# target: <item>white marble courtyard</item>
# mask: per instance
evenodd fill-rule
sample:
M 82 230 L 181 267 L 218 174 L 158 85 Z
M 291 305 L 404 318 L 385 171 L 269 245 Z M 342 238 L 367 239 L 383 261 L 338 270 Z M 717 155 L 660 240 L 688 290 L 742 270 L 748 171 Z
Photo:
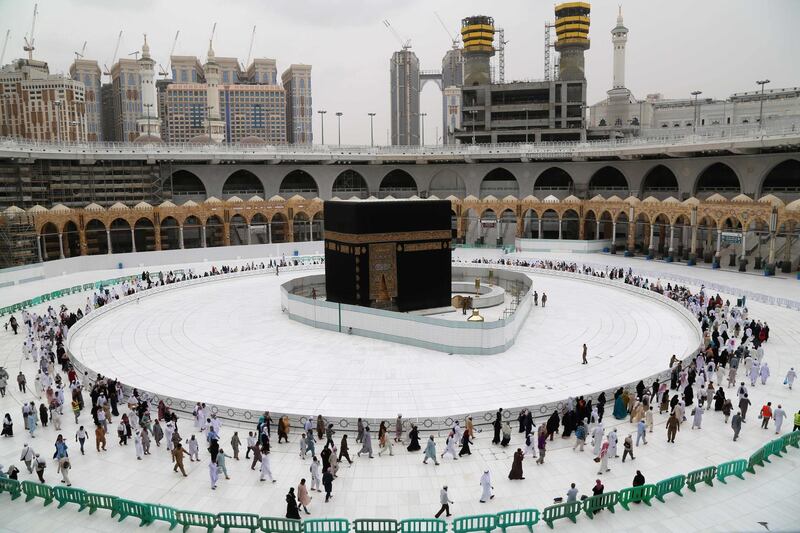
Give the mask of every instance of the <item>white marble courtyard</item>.
M 545 401 L 628 382 L 665 368 L 671 354 L 694 343 L 673 313 L 659 305 L 609 289 L 551 278 L 533 279 L 549 294 L 547 309 L 534 308 L 513 350 L 498 356 L 454 356 L 313 330 L 283 318 L 270 302 L 270 276 L 246 281 L 212 283 L 194 295 L 179 289 L 112 312 L 81 338 L 81 354 L 88 366 L 133 384 L 140 378 L 151 391 L 170 386 L 176 395 L 226 403 L 235 399 L 259 409 L 283 410 L 393 417 L 400 411 L 408 417 L 452 411 L 462 412 Z M 430 517 L 438 509 L 439 486 L 448 483 L 456 516 L 535 506 L 542 510 L 575 481 L 582 495 L 590 492 L 598 470 L 588 450 L 582 454 L 571 451 L 572 440 L 555 439 L 542 466 L 525 459 L 525 481 L 508 481 L 512 453 L 522 442 L 515 425 L 511 448 L 493 447 L 490 434 L 478 435 L 471 457 L 423 466 L 420 455 L 396 446 L 394 457 L 359 458 L 352 467 L 343 466 L 334 485 L 334 499 L 326 505 L 318 495 L 311 503 L 312 517 Z M 204 451 L 199 464 L 188 463 L 188 479 L 173 473 L 167 453 L 158 448 L 142 462 L 136 461 L 133 446 L 121 447 L 109 438 L 109 451 L 99 455 L 90 446 L 82 457 L 74 440 L 75 426 L 66 415 L 62 432 L 70 443 L 73 485 L 90 490 L 210 512 L 236 511 L 283 517 L 287 490 L 308 474 L 308 464 L 297 457 L 297 429 L 289 444 L 273 445 L 272 465 L 278 484 L 263 484 L 244 462 L 227 461 L 232 480 L 221 480 L 216 491 L 210 491 Z M 581 516 L 576 524 L 558 522 L 556 530 L 607 531 L 767 531 L 800 530 L 800 454 L 796 449 L 745 479 L 719 484 L 629 512 L 601 513 L 592 521 Z M 772 431 L 760 430 L 755 411 L 765 402 L 782 403 L 790 417 L 800 409 L 800 386 L 791 392 L 781 384 L 789 366 L 799 367 L 800 320 L 796 311 L 754 302 L 749 304 L 751 315 L 768 321 L 772 330 L 765 357 L 773 373 L 767 385 L 751 389 L 752 410 L 738 443 L 718 412 L 707 412 L 702 431 L 683 426 L 674 445 L 666 445 L 664 417 L 656 415 L 656 430 L 631 462 L 610 461 L 611 471 L 602 477 L 608 491 L 628 486 L 638 468 L 650 483 L 688 470 L 747 456 L 774 436 Z M 0 497 L 0 531 L 118 531 L 139 529 L 131 519 L 119 524 L 102 511 L 93 515 Z M 19 393 L 13 384 L 0 403 L 0 413 L 10 412 L 15 420 L 15 437 L 0 440 L 0 464 L 21 466 L 20 479 L 34 479 L 19 463 L 19 450 L 27 439 L 19 419 L 19 405 L 35 397 Z M 798 281 L 725 273 L 728 280 L 750 290 L 800 299 Z M 20 358 L 20 338 L 0 328 L 0 363 L 13 377 L 22 369 L 31 379 L 34 365 Z M 34 295 L 45 291 L 38 285 L 70 286 L 71 280 L 48 280 L 0 290 L 4 304 L 23 288 Z M 480 505 L 478 479 L 485 468 L 492 473 L 496 499 Z M 56 432 L 48 426 L 30 443 L 44 456 L 51 457 Z M 576 261 L 610 262 L 652 269 L 653 263 L 602 256 L 579 256 Z M 719 272 L 669 265 L 676 273 L 713 280 Z M 226 452 L 233 430 L 245 436 L 247 428 L 223 427 L 221 443 Z M 578 363 L 581 342 L 589 344 L 591 365 L 582 367 Z M 607 417 L 623 436 L 635 430 L 631 424 Z M 51 484 L 59 481 L 51 460 L 44 478 Z M 182 433 L 188 437 L 190 423 L 183 421 Z M 445 435 L 436 434 L 440 453 Z M 78 295 L 68 297 L 68 303 L 84 299 Z M 85 412 L 80 423 L 92 423 Z M 166 530 L 161 524 L 149 529 Z

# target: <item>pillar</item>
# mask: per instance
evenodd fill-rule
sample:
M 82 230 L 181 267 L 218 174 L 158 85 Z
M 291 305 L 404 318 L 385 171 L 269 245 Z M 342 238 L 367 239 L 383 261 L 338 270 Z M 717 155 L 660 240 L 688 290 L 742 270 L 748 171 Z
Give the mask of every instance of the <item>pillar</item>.
M 230 246 L 231 244 L 230 233 L 230 223 L 228 222 L 223 222 L 223 245 L 226 246 Z
M 741 254 L 741 258 L 743 261 L 746 257 L 746 231 L 744 225 L 742 228 L 742 233 Z
M 611 247 L 611 252 L 612 254 L 616 254 L 616 232 L 617 224 L 615 219 L 612 223 Z
M 627 223 L 627 250 L 628 254 L 633 255 L 635 251 L 636 229 L 636 223 L 631 221 L 630 218 Z
M 670 227 L 669 234 L 669 239 L 668 254 L 670 258 L 672 258 L 674 250 L 674 225 L 670 223 L 669 229 Z
M 134 227 L 131 227 L 130 232 L 131 232 L 132 246 L 132 252 L 137 252 L 135 240 L 135 234 Z
M 247 235 L 246 244 L 249 245 L 251 244 L 251 225 L 249 224 L 247 224 L 246 229 Z
M 689 258 L 692 262 L 696 260 L 696 253 L 697 239 L 698 227 L 695 223 L 692 227 L 691 240 L 690 251 Z
M 649 254 L 648 254 L 651 258 L 654 254 L 655 245 L 654 240 L 654 224 L 651 222 L 649 225 L 649 247 L 648 245 Z
M 108 250 L 108 254 L 112 254 L 113 253 L 112 246 L 111 238 L 110 229 L 106 229 L 107 245 Z
M 156 251 L 161 251 L 161 231 L 160 224 L 156 225 L 154 225 L 154 246 Z
M 179 225 L 179 243 L 180 249 L 184 249 L 184 234 L 183 225 Z
M 719 227 L 717 230 L 717 241 L 716 246 L 715 261 L 718 265 L 720 263 L 720 259 L 721 253 L 720 255 L 721 245 L 721 237 L 722 231 Z
M 201 228 L 201 235 L 202 247 L 205 248 L 207 247 L 206 238 L 206 226 L 204 223 Z
M 793 228 L 787 226 L 786 241 L 784 248 L 784 259 L 782 263 L 782 272 L 787 273 L 791 272 L 791 257 L 792 235 Z
M 87 245 L 85 229 L 78 229 L 79 239 L 79 243 L 80 255 L 87 255 L 88 251 L 88 245 Z
M 541 217 L 539 218 L 538 219 L 538 239 L 542 239 L 543 237 L 543 222 Z
M 59 232 L 58 236 L 59 242 L 59 256 L 60 260 L 65 258 L 64 252 L 63 241 L 63 234 Z
M 43 261 L 42 249 L 41 244 L 41 236 L 37 234 L 36 239 L 37 250 L 38 260 L 41 264 Z
M 596 240 L 600 240 L 600 221 L 598 218 L 596 221 Z
M 313 219 L 312 219 L 310 220 L 309 221 L 309 241 L 313 241 L 314 240 L 313 229 Z
M 559 228 L 558 239 L 561 240 L 562 240 L 562 233 L 563 235 L 562 228 L 562 220 L 563 219 L 559 218 Z
M 273 241 L 272 240 L 272 235 L 271 222 L 268 222 L 267 225 L 267 233 L 268 241 L 267 241 L 270 245 Z

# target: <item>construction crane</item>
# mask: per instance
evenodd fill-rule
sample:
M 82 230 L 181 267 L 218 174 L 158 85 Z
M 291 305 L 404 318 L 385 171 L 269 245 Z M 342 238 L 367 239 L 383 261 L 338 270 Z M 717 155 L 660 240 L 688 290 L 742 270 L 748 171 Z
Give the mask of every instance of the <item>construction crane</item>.
M 387 18 L 382 22 L 398 41 L 400 43 L 403 50 L 407 50 L 411 48 L 411 39 L 403 39 L 400 35 L 390 23 Z
M 434 14 L 439 22 L 441 26 L 447 34 L 449 39 L 451 40 L 451 45 L 453 49 L 459 49 L 459 42 L 460 34 L 458 31 L 453 34 L 451 34 L 446 25 L 438 13 L 434 11 Z
M 501 84 L 505 82 L 505 45 L 509 43 L 509 41 L 506 41 L 504 37 L 504 29 L 500 27 L 497 31 L 498 39 L 498 45 L 496 49 L 498 53 L 498 59 L 499 81 Z
M 180 32 L 181 31 L 177 29 L 169 55 L 169 61 L 168 65 L 171 70 L 171 59 L 174 53 L 176 47 Z M 167 78 L 170 74 L 170 70 L 166 69 L 159 63 L 159 74 L 165 78 Z
M 87 44 L 87 41 L 84 41 L 83 45 L 80 52 L 74 52 L 74 53 L 76 57 L 76 61 L 79 59 L 83 59 L 84 57 Z
M 551 30 L 555 28 L 555 24 L 549 22 L 545 22 L 544 29 L 544 79 L 548 81 L 557 78 L 558 62 L 558 56 L 555 57 L 555 62 L 551 69 L 551 50 L 554 46 L 551 40 Z
M 10 29 L 8 29 L 6 33 L 2 49 L 2 52 L 0 52 L 0 66 L 2 66 L 7 46 L 10 36 Z
M 243 70 L 246 70 L 249 66 L 252 54 L 252 53 L 256 31 L 256 27 L 254 24 L 253 28 L 248 52 L 246 62 L 244 66 Z
M 213 25 L 211 34 L 209 40 L 209 48 L 211 48 L 213 43 L 213 39 L 214 37 L 217 24 L 216 21 Z
M 116 44 L 111 62 L 112 68 L 116 60 L 117 56 L 121 41 L 121 39 L 123 34 L 123 30 L 120 30 Z M 103 74 L 110 76 L 111 74 L 108 66 L 104 63 L 104 70 Z
M 33 52 L 35 48 L 34 43 L 35 39 L 34 37 L 36 20 L 38 13 L 38 2 L 34 7 L 31 29 L 29 36 L 24 37 L 25 46 L 23 47 L 24 51 L 28 52 L 28 59 L 31 60 L 33 59 Z

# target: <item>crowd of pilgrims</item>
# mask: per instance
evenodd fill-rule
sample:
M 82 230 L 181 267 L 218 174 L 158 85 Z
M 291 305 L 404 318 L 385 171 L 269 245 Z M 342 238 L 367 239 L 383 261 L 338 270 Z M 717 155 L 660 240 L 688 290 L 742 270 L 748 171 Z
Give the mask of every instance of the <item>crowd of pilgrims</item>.
M 33 401 L 22 408 L 25 428 L 33 439 L 39 422 L 46 426 L 49 420 L 58 431 L 69 391 L 69 404 L 77 425 L 89 399 L 97 452 L 106 451 L 108 428 L 114 429 L 122 447 L 133 441 L 137 460 L 149 454 L 152 439 L 159 447 L 163 439 L 174 463 L 173 470 L 186 476 L 183 460 L 188 455 L 191 462 L 199 461 L 200 441 L 193 435 L 185 440 L 178 428 L 179 418 L 160 400 L 155 413 L 150 410 L 153 403 L 147 393 L 133 389 L 126 395 L 120 381 L 100 375 L 91 381 L 88 374 L 80 375 L 72 366 L 63 344 L 69 328 L 84 316 L 116 299 L 158 286 L 201 277 L 298 264 L 285 259 L 237 266 L 213 266 L 201 275 L 191 270 L 141 275 L 114 286 L 100 288 L 87 298 L 84 308 L 72 311 L 62 304 L 57 312 L 51 305 L 44 314 L 24 311 L 21 318 L 27 332 L 22 354 L 38 366 L 34 386 L 37 397 L 44 399 L 37 410 Z M 728 389 L 736 386 L 738 368 L 743 367 L 755 387 L 757 375 L 765 382 L 764 344 L 769 340 L 769 325 L 750 318 L 743 301 L 734 307 L 718 295 L 709 296 L 703 288 L 696 293 L 683 286 L 648 279 L 621 268 L 602 270 L 561 261 L 500 260 L 498 264 L 557 270 L 607 278 L 654 291 L 685 306 L 697 318 L 704 337 L 703 347 L 694 358 L 685 362 L 672 355 L 668 382 L 656 379 L 648 386 L 641 380 L 631 391 L 621 386 L 613 395 L 613 417 L 619 420 L 627 418 L 636 426 L 636 446 L 653 430 L 653 409 L 657 405 L 660 413 L 669 412 L 668 439 L 674 441 L 675 426 L 684 421 L 687 408 L 702 413 L 704 405 L 724 414 L 726 423 L 734 408 L 722 384 L 726 376 Z M 617 456 L 617 429 L 606 434 L 603 421 L 608 398 L 602 391 L 594 401 L 589 397 L 570 397 L 560 410 L 556 410 L 537 428 L 532 411 L 523 408 L 518 415 L 518 433 L 524 433 L 523 444 L 514 454 L 509 479 L 524 479 L 522 461 L 527 456 L 538 458 L 537 463 L 543 465 L 548 441 L 560 433 L 564 439 L 575 435 L 574 449 L 583 449 L 586 438 L 591 435 L 595 461 L 600 463 L 599 475 L 608 470 L 608 459 Z M 287 515 L 298 516 L 298 508 L 308 512 L 309 491 L 320 491 L 320 480 L 329 500 L 342 458 L 352 464 L 346 433 L 336 446 L 334 425 L 320 416 L 307 418 L 299 442 L 301 458 L 312 457 L 310 488 L 302 480 L 295 495 L 293 488 L 287 496 Z M 238 460 L 240 447 L 245 446 L 247 460 L 253 454 L 251 470 L 259 464 L 260 481 L 273 481 L 269 458 L 273 418 L 265 411 L 243 444 L 236 431 L 230 441 L 234 459 Z M 221 421 L 201 402 L 193 410 L 194 429 L 200 432 L 210 454 L 209 473 L 213 489 L 221 473 L 228 477 L 225 460 L 228 456 L 219 445 Z M 437 463 L 448 454 L 453 460 L 470 455 L 476 431 L 471 417 L 465 418 L 463 428 L 458 420 L 454 421 L 439 455 L 433 434 L 425 440 L 423 461 Z M 419 428 L 413 423 L 405 436 L 403 416 L 397 415 L 393 437 L 385 420 L 378 428 L 378 454 L 393 454 L 394 443 L 404 443 L 407 435 L 409 452 L 423 450 Z M 513 430 L 501 408 L 493 423 L 493 445 L 509 446 Z M 356 441 L 360 448 L 357 455 L 374 456 L 369 422 L 358 419 Z M 27 443 L 21 456 L 31 474 L 34 468 L 43 483 L 44 461 Z M 69 484 L 67 446 L 59 434 L 55 456 L 65 483 Z M 744 419 L 749 402 L 744 381 L 737 389 L 739 416 Z M 289 417 L 281 416 L 277 424 L 278 443 L 288 440 L 290 429 Z M 76 435 L 82 455 L 88 434 L 82 425 Z M 4 435 L 14 435 L 10 415 L 5 414 Z M 633 456 L 633 444 L 630 434 L 624 441 L 625 455 Z M 324 445 L 317 459 L 314 432 Z M 21 371 L 17 379 L 21 391 L 25 392 L 26 380 Z M 66 383 L 55 367 L 57 363 L 66 377 Z M 8 473 L 14 478 L 18 470 L 12 466 Z

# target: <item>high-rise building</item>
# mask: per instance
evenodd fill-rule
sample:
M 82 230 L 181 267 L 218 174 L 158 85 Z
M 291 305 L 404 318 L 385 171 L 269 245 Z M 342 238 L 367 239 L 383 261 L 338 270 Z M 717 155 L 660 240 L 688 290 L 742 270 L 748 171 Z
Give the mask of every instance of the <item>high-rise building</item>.
M 248 66 L 245 74 L 247 83 L 271 85 L 278 85 L 277 76 L 277 68 L 275 59 L 261 58 L 257 58 Z
M 45 141 L 87 141 L 87 128 L 84 83 L 58 75 L 51 75 L 46 62 L 30 59 L 18 59 L 0 70 L 0 136 L 6 136 Z
M 443 115 L 442 140 L 443 144 L 454 144 L 454 131 L 460 127 L 461 101 L 460 89 L 463 85 L 464 79 L 464 62 L 463 49 L 457 46 L 457 40 L 453 47 L 447 51 L 442 61 L 441 80 L 441 85 L 443 100 Z
M 394 52 L 390 62 L 391 131 L 391 145 L 420 145 L 420 126 L 418 118 L 420 107 L 419 95 L 420 89 L 420 80 L 419 61 L 415 53 L 405 46 L 402 50 Z
M 555 50 L 559 52 L 559 78 L 566 81 L 585 80 L 584 53 L 590 46 L 589 33 L 590 21 L 589 17 L 590 11 L 590 4 L 585 2 L 567 2 L 555 6 L 555 18 L 556 37 Z
M 87 140 L 92 142 L 104 140 L 103 133 L 103 116 L 101 87 L 102 79 L 102 75 L 97 60 L 82 59 L 76 59 L 70 67 L 70 77 L 76 81 L 82 82 L 85 88 L 85 101 L 87 132 Z
M 491 74 L 490 59 L 495 54 L 494 41 L 494 35 L 495 31 L 493 18 L 485 16 L 473 16 L 462 19 L 461 34 L 464 47 L 463 53 L 464 59 L 464 86 L 488 85 L 491 81 Z
M 106 139 L 118 142 L 132 142 L 139 136 L 138 121 L 142 117 L 141 80 L 141 67 L 139 61 L 135 59 L 122 58 L 112 66 L 110 71 L 112 79 L 111 88 L 111 109 L 113 124 L 113 139 Z
M 303 64 L 292 64 L 288 69 L 284 71 L 281 77 L 286 99 L 286 134 L 289 142 L 295 144 L 311 144 L 313 140 L 312 125 L 313 112 L 311 86 L 311 66 Z

